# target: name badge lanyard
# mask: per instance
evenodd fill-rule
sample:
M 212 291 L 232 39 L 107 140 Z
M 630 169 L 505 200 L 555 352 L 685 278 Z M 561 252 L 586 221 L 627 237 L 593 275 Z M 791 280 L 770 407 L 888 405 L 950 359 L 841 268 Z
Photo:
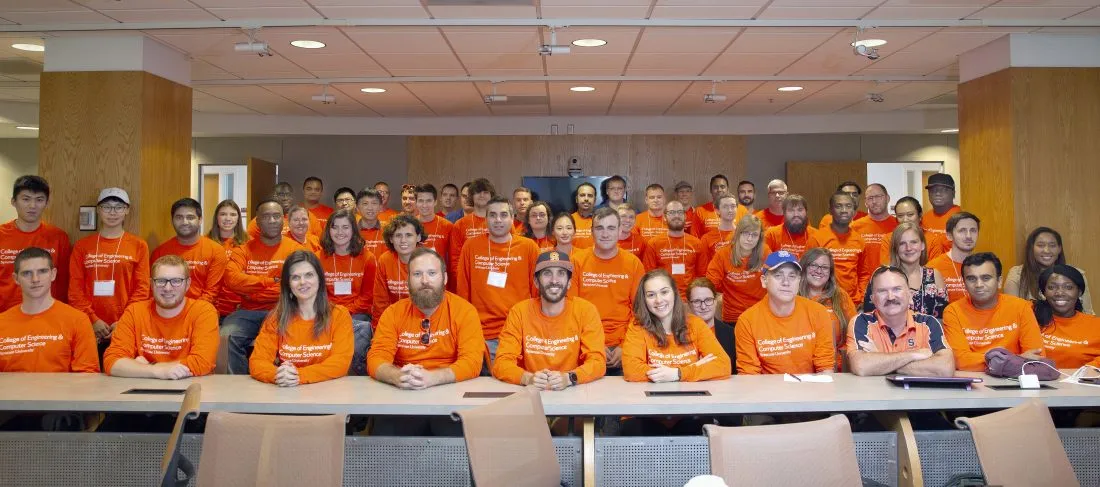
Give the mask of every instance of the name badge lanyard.
M 94 268 L 93 296 L 113 296 L 115 287 L 114 274 L 115 266 L 117 259 L 114 259 L 111 264 L 110 280 L 101 280 L 98 273 L 99 265 L 97 264 Z M 100 248 L 101 235 L 97 233 L 96 254 L 96 259 L 102 259 Z M 114 254 L 117 258 L 119 252 L 124 235 L 119 237 L 119 241 Z
M 679 275 L 686 274 L 686 262 L 687 244 L 686 237 L 684 240 L 683 247 L 684 253 L 681 257 L 682 263 L 676 263 L 676 253 L 670 238 L 666 233 L 666 238 L 670 252 L 671 275 Z
M 334 275 L 333 286 L 334 295 L 350 295 L 352 290 L 352 282 L 350 279 L 344 280 L 337 280 Z M 354 263 L 355 257 L 349 254 L 350 258 L 348 276 L 352 275 L 354 271 Z M 338 273 L 338 270 L 335 252 L 333 255 L 333 265 L 334 273 Z
M 503 272 L 493 272 L 494 267 L 492 261 L 492 247 L 493 243 L 491 239 L 488 240 L 489 268 L 489 273 L 487 281 L 487 284 L 496 287 L 501 288 L 505 287 L 507 278 L 507 267 L 510 260 L 510 254 L 512 239 L 512 235 L 509 233 L 509 239 L 505 244 L 507 249 L 505 259 L 503 265 Z

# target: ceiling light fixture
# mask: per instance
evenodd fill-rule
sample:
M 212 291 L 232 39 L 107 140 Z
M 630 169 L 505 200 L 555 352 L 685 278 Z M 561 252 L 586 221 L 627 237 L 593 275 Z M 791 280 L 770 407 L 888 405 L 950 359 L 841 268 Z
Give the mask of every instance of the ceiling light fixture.
M 17 126 L 16 129 L 27 130 L 35 130 L 35 131 L 39 130 L 39 127 L 29 126 Z
M 600 39 L 588 38 L 590 39 L 579 39 L 572 41 L 572 45 L 580 47 L 598 47 L 606 45 L 607 41 Z
M 943 133 L 958 133 L 959 131 L 959 129 L 955 128 L 953 129 L 944 129 L 939 132 Z
M 484 96 L 483 100 L 486 105 L 491 105 L 495 103 L 506 103 L 508 100 L 508 96 L 506 95 L 497 94 L 497 90 L 496 86 L 498 82 L 493 81 L 495 82 L 491 82 L 491 94 Z
M 589 86 L 575 86 L 570 88 L 571 91 L 578 92 L 591 92 L 597 90 L 593 87 Z
M 864 57 L 872 61 L 879 59 L 879 54 L 876 46 L 882 45 L 886 43 L 884 40 L 878 39 L 874 39 L 860 40 L 860 35 L 863 29 L 859 27 L 855 32 L 853 41 L 851 44 L 856 55 Z
M 289 42 L 292 46 L 305 49 L 318 49 L 326 47 L 325 43 L 319 41 L 309 40 L 296 40 Z
M 710 93 L 704 95 L 703 102 L 709 104 L 713 104 L 718 103 L 725 102 L 727 98 L 725 94 L 717 94 L 716 89 L 718 81 L 712 81 L 712 89 Z
M 571 48 L 567 45 L 558 45 L 557 42 L 556 32 L 553 27 L 550 27 L 550 33 L 551 37 L 550 44 L 546 44 L 540 45 L 537 52 L 543 56 L 548 56 L 556 54 L 561 55 L 570 54 Z
M 779 87 L 777 90 L 781 92 L 791 92 L 804 90 L 802 86 L 785 86 L 783 87 Z
M 239 42 L 234 44 L 234 49 L 236 52 L 255 53 L 261 57 L 273 55 L 267 42 L 257 40 L 255 36 L 259 29 L 246 30 L 249 40 L 248 42 Z
M 386 89 L 382 88 L 370 87 L 366 87 L 368 88 L 363 88 L 359 91 L 372 94 L 382 93 L 386 92 Z
M 881 103 L 885 101 L 884 96 L 880 93 L 870 92 L 866 94 L 867 100 L 873 102 L 877 103 Z
M 319 95 L 314 95 L 311 97 L 313 101 L 318 101 L 324 104 L 335 104 L 336 100 L 335 96 L 327 94 L 327 84 L 322 86 L 322 93 Z
M 887 41 L 882 39 L 865 39 L 861 40 L 857 40 L 851 44 L 853 47 L 864 46 L 870 48 L 878 47 L 887 44 Z
M 35 52 L 43 52 L 45 49 L 44 45 L 24 43 L 16 43 L 11 45 L 11 47 L 19 50 Z

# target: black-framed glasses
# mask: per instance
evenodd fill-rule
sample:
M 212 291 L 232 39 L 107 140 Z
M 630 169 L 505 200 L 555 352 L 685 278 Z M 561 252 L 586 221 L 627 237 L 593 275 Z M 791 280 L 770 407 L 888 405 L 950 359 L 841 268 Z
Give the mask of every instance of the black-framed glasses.
M 152 280 L 155 287 L 159 288 L 163 288 L 170 284 L 172 287 L 176 288 L 182 286 L 186 282 L 186 278 L 154 278 Z
M 714 305 L 716 301 L 714 297 L 708 297 L 710 298 L 698 299 L 690 300 L 690 304 L 697 307 L 702 306 L 709 307 Z
M 430 342 L 430 320 L 426 318 L 421 321 L 422 334 L 420 338 L 420 343 L 427 346 Z

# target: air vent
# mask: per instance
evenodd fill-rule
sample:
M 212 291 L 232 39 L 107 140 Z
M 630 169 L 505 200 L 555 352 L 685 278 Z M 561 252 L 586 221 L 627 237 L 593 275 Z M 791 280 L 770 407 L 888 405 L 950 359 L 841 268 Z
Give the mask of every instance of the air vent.
M 533 0 L 425 0 L 424 4 L 429 7 L 436 6 L 534 6 Z

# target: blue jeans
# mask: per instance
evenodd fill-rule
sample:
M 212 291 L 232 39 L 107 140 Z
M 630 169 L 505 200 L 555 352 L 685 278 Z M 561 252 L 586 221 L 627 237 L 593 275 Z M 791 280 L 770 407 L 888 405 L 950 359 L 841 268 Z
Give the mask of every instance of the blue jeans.
M 485 339 L 486 347 L 489 354 L 488 361 L 483 362 L 483 366 L 480 373 L 480 376 L 490 376 L 492 375 L 491 371 L 492 363 L 495 359 L 496 354 L 499 346 L 499 338 L 495 339 Z
M 366 360 L 372 339 L 373 332 L 369 315 L 361 314 L 353 314 L 352 319 L 354 342 L 354 352 L 352 362 L 348 374 L 355 376 L 367 376 Z
M 228 337 L 229 350 L 228 355 L 228 374 L 245 375 L 249 374 L 249 348 L 251 348 L 264 320 L 270 312 L 269 310 L 248 310 L 240 309 L 227 316 L 221 324 L 220 335 Z

